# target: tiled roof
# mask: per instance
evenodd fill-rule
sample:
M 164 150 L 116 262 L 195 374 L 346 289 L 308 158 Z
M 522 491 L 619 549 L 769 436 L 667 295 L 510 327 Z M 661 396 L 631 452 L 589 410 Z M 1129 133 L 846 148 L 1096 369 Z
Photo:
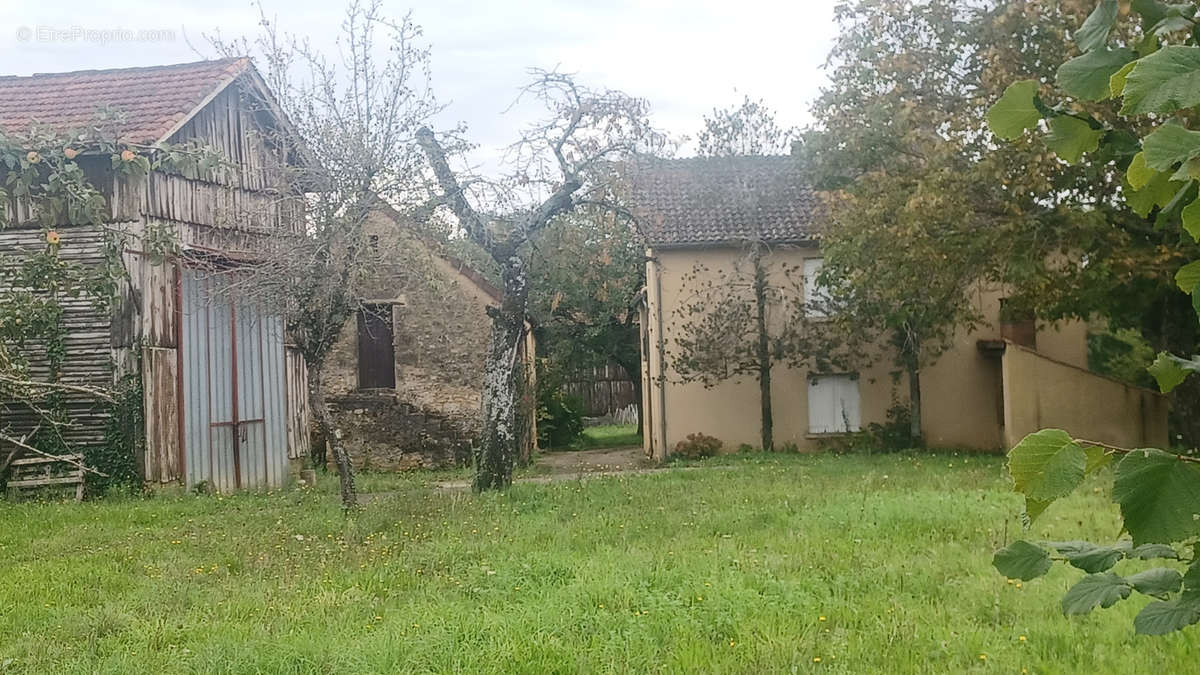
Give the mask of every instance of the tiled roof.
M 85 127 L 96 120 L 98 110 L 105 107 L 121 111 L 125 116 L 118 133 L 125 142 L 150 144 L 161 140 L 210 96 L 244 71 L 250 63 L 246 57 L 239 57 L 163 66 L 37 74 L 23 77 L 0 76 L 0 129 L 10 134 L 28 132 L 34 122 L 61 133 Z
M 633 208 L 649 244 L 658 246 L 718 244 L 758 239 L 770 243 L 791 243 L 813 240 L 816 236 L 819 205 L 817 195 L 809 186 L 797 161 L 792 156 L 742 156 L 738 157 L 702 157 L 682 159 L 644 159 L 630 164 L 629 179 Z

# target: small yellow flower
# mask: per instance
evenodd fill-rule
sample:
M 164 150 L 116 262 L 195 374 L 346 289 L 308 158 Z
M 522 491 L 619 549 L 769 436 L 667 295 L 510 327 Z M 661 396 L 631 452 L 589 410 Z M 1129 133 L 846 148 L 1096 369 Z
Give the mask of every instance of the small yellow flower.
M 1015 587 L 1018 589 L 1022 588 L 1022 584 L 1020 582 L 1016 582 L 1018 583 L 1015 583 Z
M 823 622 L 827 621 L 827 617 L 823 615 L 822 615 L 818 617 L 818 621 Z
M 39 153 L 35 151 L 31 151 L 27 153 L 26 159 L 29 164 L 35 164 L 39 163 L 41 158 Z
M 136 157 L 135 153 L 131 150 L 126 149 L 122 152 L 120 156 L 122 161 L 129 162 L 133 161 Z
M 734 647 L 736 644 L 737 643 L 733 640 L 730 640 L 730 644 L 729 642 L 730 647 Z
M 814 662 L 812 663 L 820 663 L 821 661 L 821 657 L 813 657 L 812 661 Z
M 981 661 L 985 661 L 988 659 L 987 658 L 986 654 L 981 654 L 980 653 L 979 658 Z
M 47 243 L 53 246 L 59 244 L 61 240 L 59 233 L 55 230 L 49 230 L 45 236 Z
M 1023 643 L 1027 641 L 1027 637 L 1025 635 L 1021 635 L 1018 637 L 1018 641 Z

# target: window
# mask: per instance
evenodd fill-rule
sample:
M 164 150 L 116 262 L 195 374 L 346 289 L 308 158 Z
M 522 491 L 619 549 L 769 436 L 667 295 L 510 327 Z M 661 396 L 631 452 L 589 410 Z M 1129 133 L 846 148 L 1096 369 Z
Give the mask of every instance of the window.
M 805 313 L 806 317 L 828 317 L 827 306 L 829 297 L 825 289 L 816 282 L 823 265 L 823 258 L 805 258 L 803 270 L 804 280 L 804 293 Z
M 395 363 L 392 304 L 363 304 L 358 313 L 358 385 L 360 389 L 395 388 Z
M 859 377 L 853 374 L 815 375 L 810 376 L 808 398 L 809 432 L 815 434 L 852 432 L 860 430 L 860 410 Z

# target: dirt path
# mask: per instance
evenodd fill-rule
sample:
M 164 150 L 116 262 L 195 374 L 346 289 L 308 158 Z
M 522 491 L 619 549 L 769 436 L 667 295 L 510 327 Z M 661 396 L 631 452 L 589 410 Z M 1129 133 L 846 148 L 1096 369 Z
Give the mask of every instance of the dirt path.
M 626 474 L 645 474 L 673 470 L 664 468 L 656 468 L 645 456 L 642 447 L 633 446 L 621 448 L 611 448 L 592 450 L 547 452 L 540 455 L 534 465 L 533 470 L 536 475 L 517 478 L 516 483 L 543 483 Z M 470 488 L 470 481 L 448 481 L 434 484 L 436 488 L 446 490 L 461 490 Z

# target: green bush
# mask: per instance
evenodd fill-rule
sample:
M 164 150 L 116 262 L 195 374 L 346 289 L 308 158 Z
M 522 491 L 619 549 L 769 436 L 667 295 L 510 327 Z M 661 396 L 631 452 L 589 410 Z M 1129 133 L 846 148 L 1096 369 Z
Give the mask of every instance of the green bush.
M 693 459 L 715 456 L 720 450 L 723 444 L 719 439 L 700 433 L 688 434 L 686 439 L 677 443 L 674 449 L 674 454 L 681 457 Z
M 578 439 L 584 430 L 583 409 L 583 402 L 576 397 L 565 394 L 560 389 L 546 387 L 539 392 L 538 411 L 538 435 L 539 445 L 544 448 L 565 447 Z
M 114 401 L 109 407 L 110 416 L 106 424 L 104 445 L 86 447 L 83 452 L 84 465 L 108 475 L 101 476 L 88 472 L 85 479 L 86 492 L 91 496 L 99 496 L 114 490 L 132 493 L 141 491 L 143 484 L 137 465 L 136 455 L 143 450 L 144 428 L 143 392 L 140 374 L 135 371 L 126 375 L 120 380 L 114 393 Z

